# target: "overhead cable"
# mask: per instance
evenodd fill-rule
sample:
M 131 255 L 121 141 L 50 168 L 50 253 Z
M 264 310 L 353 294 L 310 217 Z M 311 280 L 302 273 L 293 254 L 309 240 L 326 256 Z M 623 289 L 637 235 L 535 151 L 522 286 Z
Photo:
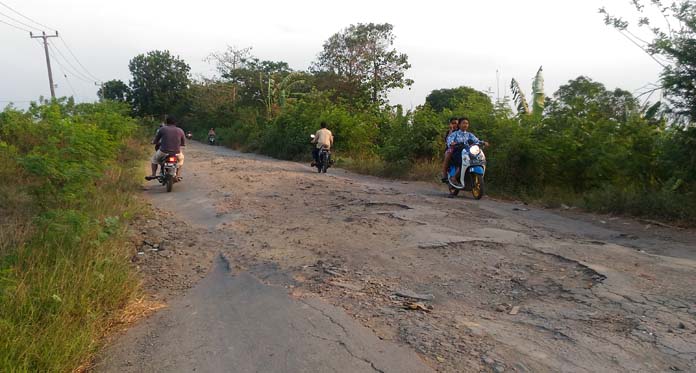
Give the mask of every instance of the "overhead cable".
M 63 60 L 72 70 L 70 73 L 75 76 L 90 83 L 94 83 L 93 79 L 80 72 L 65 56 L 58 48 L 56 44 L 49 40 L 48 44 L 50 49 L 57 53 Z
M 62 56 L 62 54 L 54 48 L 53 44 L 49 42 L 48 45 L 49 49 L 53 52 L 53 56 L 56 63 L 61 67 L 63 71 L 67 71 L 76 78 L 88 84 L 93 84 L 93 82 L 86 78 L 65 67 L 61 62 L 61 60 L 62 59 L 58 58 L 58 55 Z M 57 52 L 58 54 L 55 53 Z
M 80 61 L 72 51 L 63 37 L 59 37 L 59 38 L 66 48 L 70 54 L 78 64 L 87 74 L 90 77 L 96 81 L 100 81 L 102 80 L 98 78 L 92 74 L 91 73 Z
M 2 12 L 0 12 L 0 15 L 5 17 L 10 20 L 16 23 L 29 28 L 34 29 L 38 31 L 44 31 L 39 28 L 23 22 L 14 18 L 13 17 Z
M 35 24 L 40 26 L 46 29 L 57 31 L 56 29 L 45 25 L 38 22 L 26 16 L 0 1 L 0 5 L 6 8 L 24 18 Z M 35 28 L 37 27 L 33 27 L 31 28 Z
M 0 23 L 2 23 L 20 30 L 28 33 L 32 32 L 30 30 L 17 26 L 7 22 L 0 19 Z

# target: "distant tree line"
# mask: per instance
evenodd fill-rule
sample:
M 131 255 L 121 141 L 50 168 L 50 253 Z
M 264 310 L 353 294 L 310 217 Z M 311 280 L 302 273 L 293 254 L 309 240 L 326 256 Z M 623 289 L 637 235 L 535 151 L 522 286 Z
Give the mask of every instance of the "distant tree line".
M 120 81 L 106 82 L 99 93 L 102 98 L 128 101 L 137 115 L 152 117 L 171 112 L 183 118 L 184 125 L 202 137 L 208 128 L 215 127 L 223 144 L 286 159 L 306 159 L 309 153 L 308 136 L 325 120 L 335 135 L 337 156 L 345 165 L 365 171 L 393 177 L 434 177 L 444 148 L 443 135 L 450 116 L 469 116 L 472 132 L 489 141 L 487 183 L 495 192 L 557 204 L 573 204 L 597 210 L 696 221 L 696 128 L 690 125 L 694 117 L 693 91 L 687 86 L 692 73 L 693 44 L 694 7 L 685 3 L 674 9 L 681 20 L 692 20 L 683 30 L 655 39 L 654 52 L 673 57 L 663 74 L 662 84 L 670 100 L 659 103 L 644 101 L 623 89 L 612 90 L 584 75 L 569 81 L 548 97 L 543 91 L 542 69 L 537 72 L 530 105 L 517 81 L 512 82 L 513 99 L 492 100 L 487 94 L 465 86 L 433 90 L 422 105 L 408 111 L 390 104 L 386 95 L 392 90 L 414 84 L 408 77 L 408 57 L 393 48 L 395 36 L 391 24 L 354 24 L 329 37 L 309 71 L 294 71 L 286 62 L 263 60 L 252 55 L 252 48 L 229 47 L 206 58 L 216 67 L 217 75 L 206 79 L 190 79 L 188 64 L 164 50 L 137 56 L 128 64 L 133 77 L 127 86 Z M 607 22 L 622 27 L 617 18 L 607 15 Z

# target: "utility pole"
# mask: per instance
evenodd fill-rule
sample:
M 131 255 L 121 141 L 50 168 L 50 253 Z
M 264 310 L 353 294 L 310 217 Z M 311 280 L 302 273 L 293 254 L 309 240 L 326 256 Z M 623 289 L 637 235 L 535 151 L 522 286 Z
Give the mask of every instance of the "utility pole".
M 48 35 L 44 32 L 42 32 L 42 35 L 34 36 L 30 31 L 30 38 L 39 38 L 43 39 L 46 61 L 50 86 L 51 98 L 55 100 L 55 90 L 53 80 L 49 54 L 48 48 L 47 39 L 53 37 L 58 37 L 58 33 L 56 30 L 55 35 Z

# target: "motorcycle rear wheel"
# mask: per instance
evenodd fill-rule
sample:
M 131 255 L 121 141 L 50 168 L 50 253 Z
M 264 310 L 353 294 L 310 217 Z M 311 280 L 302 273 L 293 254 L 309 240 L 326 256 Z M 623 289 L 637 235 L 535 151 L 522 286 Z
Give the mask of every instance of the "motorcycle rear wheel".
M 329 163 L 328 159 L 328 155 L 325 153 L 324 153 L 320 155 L 320 164 L 318 168 L 318 172 L 322 173 L 320 172 L 326 173 L 328 168 L 328 163 Z
M 483 175 L 476 174 L 472 174 L 472 193 L 473 197 L 477 200 L 479 200 L 483 197 L 484 193 L 484 182 Z
M 173 178 L 171 175 L 167 175 L 165 180 L 166 190 L 167 192 L 171 192 L 173 187 Z

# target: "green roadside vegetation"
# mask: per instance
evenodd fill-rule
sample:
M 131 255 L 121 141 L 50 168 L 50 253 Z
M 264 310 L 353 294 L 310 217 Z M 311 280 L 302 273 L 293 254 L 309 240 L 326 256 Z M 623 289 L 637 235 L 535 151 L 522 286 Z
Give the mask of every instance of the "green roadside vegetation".
M 630 92 L 620 89 L 610 90 L 586 77 L 579 77 L 562 86 L 550 97 L 546 97 L 544 115 L 514 113 L 507 105 L 496 105 L 486 94 L 467 87 L 437 90 L 427 97 L 425 103 L 406 113 L 398 107 L 380 106 L 356 108 L 349 103 L 331 100 L 329 93 L 312 90 L 278 110 L 278 114 L 270 118 L 245 106 L 231 112 L 225 103 L 211 111 L 192 111 L 185 123 L 203 140 L 208 128 L 215 127 L 222 144 L 248 151 L 258 152 L 282 159 L 307 160 L 310 155 L 309 135 L 315 132 L 321 121 L 326 121 L 336 137 L 335 152 L 339 165 L 362 173 L 401 179 L 436 181 L 439 175 L 448 118 L 465 115 L 471 119 L 471 131 L 492 144 L 486 151 L 488 162 L 486 185 L 490 194 L 555 206 L 565 204 L 600 212 L 635 215 L 694 224 L 696 216 L 696 127 L 669 125 L 665 118 L 649 113 Z
M 127 105 L 111 102 L 75 105 L 71 100 L 61 99 L 32 105 L 28 110 L 17 110 L 10 107 L 0 113 L 0 243 L 0 372 L 33 371 L 70 371 L 81 365 L 97 348 L 105 327 L 114 316 L 135 294 L 138 284 L 130 269 L 127 221 L 140 211 L 134 196 L 138 183 L 136 179 L 143 157 L 142 144 L 134 138 L 138 128 Z
M 570 205 L 594 211 L 654 218 L 692 225 L 696 223 L 696 116 L 693 104 L 696 100 L 696 59 L 691 51 L 696 34 L 696 5 L 686 0 L 660 10 L 667 19 L 679 20 L 680 28 L 664 34 L 654 27 L 655 39 L 644 47 L 647 53 L 661 58 L 666 63 L 660 84 L 653 84 L 648 91 L 635 93 L 619 88 L 609 88 L 585 75 L 570 79 L 550 95 L 545 92 L 541 67 L 530 88 L 513 79 L 510 85 L 511 97 L 495 97 L 467 86 L 462 82 L 452 82 L 451 87 L 432 90 L 423 103 L 408 110 L 387 100 L 390 91 L 411 86 L 409 57 L 393 48 L 395 37 L 391 24 L 354 24 L 327 38 L 317 58 L 306 71 L 293 70 L 286 62 L 256 58 L 250 48 L 233 48 L 211 53 L 207 60 L 217 69 L 217 76 L 190 80 L 188 63 L 166 51 L 153 51 L 133 57 L 129 65 L 132 76 L 129 86 L 119 81 L 106 82 L 99 96 L 129 102 L 137 116 L 158 116 L 174 113 L 196 138 L 205 142 L 208 129 L 214 126 L 221 144 L 282 159 L 307 160 L 310 156 L 309 136 L 325 121 L 335 136 L 334 154 L 338 165 L 367 174 L 414 180 L 438 180 L 444 148 L 444 136 L 450 116 L 470 118 L 470 131 L 491 144 L 487 151 L 486 191 L 490 194 L 553 206 Z M 603 11 L 607 24 L 625 33 L 628 23 Z M 650 100 L 656 89 L 662 89 L 663 99 Z M 525 90 L 532 92 L 529 102 L 525 96 Z M 644 28 L 646 19 L 637 24 Z

